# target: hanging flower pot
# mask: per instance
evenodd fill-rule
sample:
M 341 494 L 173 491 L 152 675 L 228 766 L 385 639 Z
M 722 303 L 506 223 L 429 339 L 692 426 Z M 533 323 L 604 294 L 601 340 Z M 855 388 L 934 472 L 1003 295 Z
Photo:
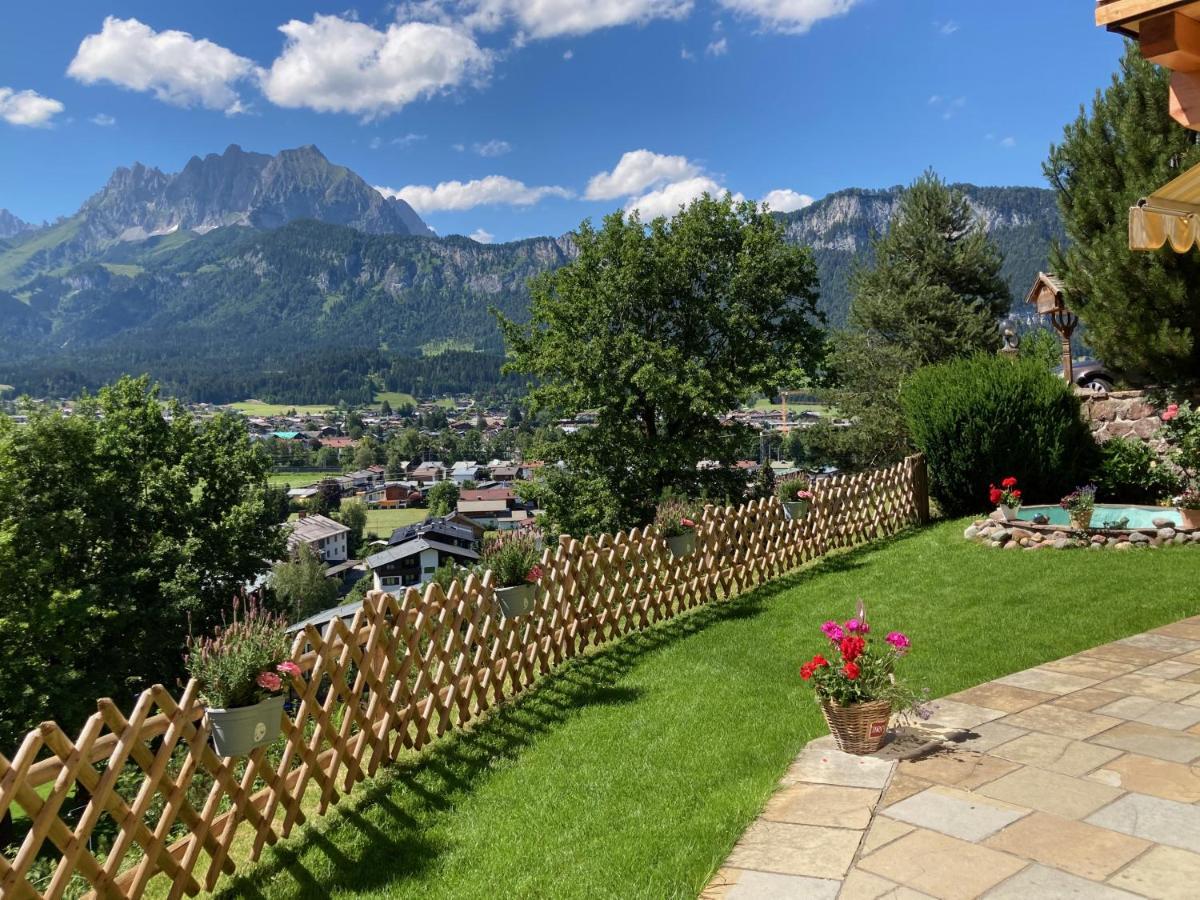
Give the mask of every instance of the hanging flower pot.
M 701 511 L 699 504 L 693 501 L 678 499 L 665 499 L 656 507 L 654 525 L 667 544 L 668 550 L 673 558 L 686 557 L 694 552 L 696 543 L 696 523 Z
M 799 520 L 804 518 L 809 513 L 811 506 L 811 501 L 805 500 L 789 502 L 784 503 L 785 512 L 788 518 L 794 520 Z
M 512 618 L 529 613 L 533 610 L 537 594 L 538 586 L 534 581 L 507 587 L 500 587 L 495 589 L 496 599 L 502 614 L 506 618 Z
M 205 711 L 209 722 L 214 751 L 221 757 L 245 756 L 257 747 L 272 743 L 280 733 L 285 696 L 281 694 L 249 706 L 226 709 L 209 708 Z
M 804 518 L 810 510 L 814 497 L 806 480 L 793 480 L 780 484 L 776 495 L 783 505 L 786 518 L 793 520 L 798 520 Z

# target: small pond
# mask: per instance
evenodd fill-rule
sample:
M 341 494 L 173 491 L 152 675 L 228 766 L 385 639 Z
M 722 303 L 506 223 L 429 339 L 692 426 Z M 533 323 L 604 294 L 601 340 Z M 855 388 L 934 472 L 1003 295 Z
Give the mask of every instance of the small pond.
M 1170 520 L 1173 527 L 1178 527 L 1181 521 L 1178 509 L 1170 507 L 1117 505 L 1113 504 L 1096 504 L 1091 526 L 1093 529 L 1114 528 L 1151 529 L 1155 527 L 1153 523 L 1155 519 Z M 1018 513 L 1019 520 L 1030 521 L 1039 514 L 1046 516 L 1050 525 L 1070 526 L 1069 513 L 1059 505 L 1023 506 Z

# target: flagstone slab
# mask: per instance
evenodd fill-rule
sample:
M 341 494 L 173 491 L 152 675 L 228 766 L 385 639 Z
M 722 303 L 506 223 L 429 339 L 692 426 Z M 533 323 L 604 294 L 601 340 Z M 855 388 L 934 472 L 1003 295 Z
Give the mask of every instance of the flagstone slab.
M 889 808 L 886 813 L 890 818 L 972 842 L 981 841 L 1029 813 L 1028 809 L 988 799 L 977 794 L 942 786 L 936 786 L 911 797 Z
M 1130 793 L 1085 819 L 1088 823 L 1165 845 L 1200 853 L 1200 806 L 1142 794 Z
M 725 864 L 733 867 L 828 879 L 840 879 L 847 871 L 857 850 L 862 832 L 855 830 L 775 822 L 759 819 L 751 825 L 731 853 Z
M 841 881 L 750 870 L 740 872 L 721 894 L 714 895 L 712 900 L 796 900 L 836 900 L 841 885 Z M 702 895 L 703 900 L 710 899 Z
M 1176 658 L 1151 665 L 1140 670 L 1139 674 L 1150 677 L 1169 679 L 1176 679 L 1200 670 L 1200 663 L 1184 662 Z
M 1140 668 L 1138 663 L 1083 656 L 1074 656 L 1043 664 L 1040 669 L 1100 680 L 1106 680 Z
M 978 896 L 1024 867 L 1027 863 L 1010 855 L 931 831 L 918 829 L 860 860 L 859 868 L 943 900 L 969 900 Z
M 879 810 L 885 810 L 890 806 L 933 786 L 931 782 L 905 774 L 899 767 L 884 791 L 879 806 Z
M 995 747 L 1028 733 L 1028 729 L 1022 729 L 996 721 L 992 721 L 970 728 L 954 743 L 958 748 L 979 752 L 986 752 Z
M 856 869 L 849 874 L 843 884 L 838 900 L 929 900 L 929 895 L 861 870 Z
M 881 813 L 875 817 L 862 842 L 860 849 L 860 853 L 865 856 L 893 841 L 913 831 L 914 827 L 906 823 L 891 819 Z
M 1097 710 L 1097 713 L 1136 721 L 1146 724 L 1182 731 L 1200 722 L 1200 706 L 1185 705 L 1158 700 L 1137 695 L 1130 695 Z
M 988 900 L 1137 900 L 1137 896 L 1121 889 L 1100 884 L 1046 866 L 1032 865 L 985 895 Z
M 963 703 L 947 699 L 939 699 L 927 705 L 931 712 L 930 723 L 950 729 L 972 729 L 984 723 L 1003 717 L 1006 711 Z
M 1179 763 L 1189 763 L 1200 758 L 1200 736 L 1136 722 L 1126 722 L 1091 739 L 1092 743 Z
M 946 747 L 925 757 L 900 762 L 896 775 L 907 775 L 938 784 L 969 790 L 993 780 L 1015 769 L 1016 765 L 990 755 Z
M 834 749 L 810 749 L 805 750 L 795 759 L 782 780 L 784 786 L 801 782 L 882 789 L 885 785 L 895 763 L 870 757 L 850 755 Z
M 1089 777 L 1094 780 L 1130 791 L 1157 796 L 1186 803 L 1200 803 L 1200 768 L 1135 754 L 1125 754 L 1092 773 Z
M 1181 626 L 1166 626 L 1162 629 L 1156 629 L 1156 632 L 1148 632 L 1121 639 L 1117 643 L 1138 648 L 1165 651 L 1177 655 L 1200 650 L 1200 635 L 1189 637 L 1177 637 L 1162 633 L 1166 629 L 1177 628 Z M 1191 628 L 1184 624 L 1183 628 Z
M 1200 624 L 1186 621 L 1171 624 L 1154 629 L 1149 633 L 1154 634 L 1186 639 L 1196 642 L 1200 642 Z
M 1089 738 L 1121 723 L 1120 719 L 1089 712 L 1084 712 L 1050 704 L 1045 704 L 1006 717 L 1001 723 L 1025 729 L 1059 735 L 1078 740 Z
M 1135 858 L 1151 846 L 1147 841 L 1077 821 L 1039 812 L 1035 812 L 985 840 L 987 846 L 1042 863 L 1093 880 L 1102 880 Z
M 770 799 L 762 814 L 762 818 L 774 821 L 857 829 L 865 829 L 870 824 L 872 813 L 881 793 L 879 789 L 848 787 L 824 784 L 797 783 L 783 788 Z
M 1027 767 L 1014 772 L 980 788 L 978 793 L 1016 805 L 1038 810 L 1071 819 L 1081 819 L 1116 799 L 1121 794 L 1120 790 L 1092 781 L 1083 780 L 1037 768 Z
M 1013 713 L 1053 699 L 1058 695 L 993 682 L 989 682 L 949 696 L 945 699 L 967 704 Z
M 1015 673 L 996 680 L 995 683 L 1058 695 L 1066 694 L 1095 685 L 1104 678 L 1085 677 L 1058 672 L 1045 668 L 1039 667 Z
M 1110 879 L 1112 885 L 1158 900 L 1195 900 L 1200 884 L 1200 855 L 1175 848 L 1159 846 L 1154 848 L 1142 857 Z
M 1057 735 L 1037 732 L 1031 733 L 992 750 L 991 754 L 1011 762 L 1041 768 L 1071 776 L 1081 776 L 1122 755 L 1119 750 L 1074 740 Z
M 1103 689 L 1168 701 L 1178 701 L 1200 692 L 1200 687 L 1193 683 L 1147 677 L 1136 673 L 1131 673 L 1102 683 Z
M 1084 651 L 1079 655 L 1134 663 L 1143 667 L 1179 654 L 1170 651 L 1150 649 L 1142 647 L 1136 647 L 1120 643 L 1111 643 Z
M 1052 705 L 1061 706 L 1086 712 L 1093 711 L 1100 707 L 1117 700 L 1126 695 L 1121 693 L 1105 690 L 1099 687 L 1093 687 L 1061 696 L 1052 701 Z

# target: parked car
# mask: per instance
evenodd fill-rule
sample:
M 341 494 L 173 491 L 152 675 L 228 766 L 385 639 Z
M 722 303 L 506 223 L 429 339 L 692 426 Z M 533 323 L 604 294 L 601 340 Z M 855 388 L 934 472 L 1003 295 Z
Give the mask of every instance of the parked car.
M 1107 393 L 1112 391 L 1117 380 L 1110 370 L 1099 360 L 1089 358 L 1074 362 L 1073 367 L 1074 382 L 1078 387 Z M 1064 368 L 1060 366 L 1053 371 L 1061 377 Z

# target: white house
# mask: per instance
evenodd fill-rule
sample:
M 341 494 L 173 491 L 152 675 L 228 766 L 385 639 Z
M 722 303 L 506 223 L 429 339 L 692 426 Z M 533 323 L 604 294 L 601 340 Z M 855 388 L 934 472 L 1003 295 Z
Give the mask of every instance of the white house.
M 474 461 L 459 461 L 454 464 L 450 471 L 450 479 L 461 485 L 470 481 L 478 482 L 483 474 L 484 468 Z
M 350 528 L 323 515 L 309 515 L 301 514 L 301 518 L 290 524 L 290 529 L 287 539 L 287 550 L 293 554 L 302 543 L 309 546 L 328 564 L 344 563 L 348 558 L 348 537 Z

